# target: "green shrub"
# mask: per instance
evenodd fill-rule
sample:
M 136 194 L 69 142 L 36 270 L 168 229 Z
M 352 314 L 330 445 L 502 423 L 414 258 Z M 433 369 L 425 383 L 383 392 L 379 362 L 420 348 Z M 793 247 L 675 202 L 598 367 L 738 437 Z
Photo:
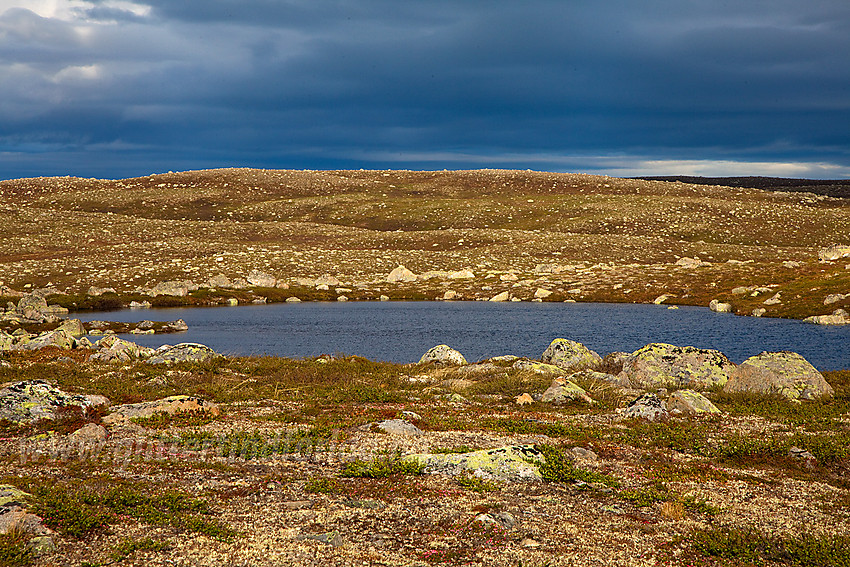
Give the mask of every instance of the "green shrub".
M 760 565 L 767 561 L 782 565 L 816 567 L 850 567 L 850 536 L 833 536 L 804 533 L 798 536 L 780 537 L 765 535 L 751 528 L 744 529 L 724 527 L 698 531 L 692 534 L 690 541 L 693 548 L 702 555 L 735 561 L 743 563 Z
M 358 459 L 354 461 L 347 463 L 343 466 L 340 476 L 344 477 L 363 478 L 370 478 L 375 479 L 398 475 L 420 475 L 424 473 L 424 465 L 415 462 L 402 460 L 400 454 L 394 454 L 381 457 L 366 461 Z
M 534 446 L 544 455 L 545 461 L 539 464 L 539 469 L 544 481 L 566 483 L 580 481 L 587 483 L 601 483 L 613 487 L 619 486 L 619 482 L 614 478 L 605 474 L 574 467 L 572 459 L 565 454 L 561 449 L 548 445 L 543 444 Z
M 0 567 L 25 567 L 31 565 L 34 560 L 34 555 L 28 544 L 29 535 L 21 532 L 13 532 L 4 534 L 0 534 Z

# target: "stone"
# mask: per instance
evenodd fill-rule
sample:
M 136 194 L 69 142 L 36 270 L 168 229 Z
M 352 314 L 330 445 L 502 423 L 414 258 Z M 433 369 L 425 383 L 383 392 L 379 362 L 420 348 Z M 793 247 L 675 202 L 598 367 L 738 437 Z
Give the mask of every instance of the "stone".
M 57 329 L 66 331 L 70 336 L 76 339 L 84 336 L 86 332 L 83 325 L 81 320 L 77 319 L 69 319 L 61 323 Z
M 35 350 L 51 346 L 65 350 L 69 350 L 75 348 L 76 342 L 73 336 L 65 329 L 58 329 L 42 333 L 35 337 L 31 338 L 26 338 L 17 342 L 12 349 L 21 350 Z
M 335 287 L 341 285 L 341 281 L 336 277 L 330 274 L 325 273 L 314 281 L 316 286 L 323 285 L 333 286 Z
M 541 374 L 546 374 L 561 375 L 565 371 L 561 367 L 545 363 L 523 359 L 517 360 L 512 364 L 512 368 Z
M 417 427 L 408 421 L 400 419 L 392 419 L 383 421 L 377 424 L 378 429 L 388 434 L 410 437 L 419 437 L 423 435 L 423 432 Z
M 642 419 L 654 422 L 659 421 L 664 421 L 670 418 L 665 402 L 653 393 L 647 393 L 632 401 L 626 408 L 617 409 L 617 413 L 624 419 Z
M 675 263 L 675 265 L 689 269 L 696 268 L 704 266 L 709 264 L 699 260 L 698 258 L 683 257 L 678 259 Z
M 75 407 L 84 413 L 96 405 L 93 400 L 84 395 L 69 394 L 42 380 L 30 380 L 7 384 L 0 392 L 0 420 L 6 420 L 21 424 L 29 424 L 43 419 L 50 420 L 56 419 L 59 408 Z
M 443 296 L 443 300 L 453 300 L 457 298 L 459 294 L 455 291 L 453 290 L 449 290 L 445 292 Z
M 152 305 L 150 302 L 146 301 L 139 302 L 135 301 L 131 301 L 129 305 L 130 310 L 131 309 L 148 309 L 152 307 Z
M 669 294 L 661 294 L 663 295 L 659 296 L 653 300 L 653 304 L 659 305 L 662 304 L 670 298 L 673 297 Z
M 189 292 L 189 287 L 186 282 L 180 281 L 167 281 L 165 282 L 161 282 L 155 285 L 150 291 L 150 295 L 155 297 L 162 295 L 181 297 L 187 296 Z
M 532 462 L 545 462 L 545 457 L 532 445 L 515 445 L 460 454 L 414 454 L 403 457 L 404 461 L 422 465 L 428 474 L 444 474 L 450 476 L 457 476 L 471 473 L 475 476 L 482 478 L 505 481 L 523 481 L 540 482 L 542 478 L 539 468 Z
M 518 281 L 519 277 L 514 273 L 506 273 L 499 276 L 500 281 L 513 282 Z
M 564 404 L 573 401 L 581 401 L 587 403 L 593 403 L 593 401 L 588 395 L 586 391 L 571 381 L 564 379 L 555 379 L 547 390 L 542 395 L 540 401 L 545 403 Z
M 732 305 L 729 303 L 718 301 L 720 300 L 712 299 L 709 304 L 709 308 L 713 311 L 719 313 L 732 313 Z
M 25 491 L 21 490 L 14 486 L 6 484 L 0 484 L 0 507 L 9 507 L 15 505 L 25 507 L 31 495 Z
M 652 390 L 662 387 L 702 389 L 725 385 L 735 366 L 727 357 L 718 351 L 709 349 L 701 349 L 690 346 L 681 347 L 663 343 L 652 343 L 641 348 L 624 358 L 622 374 L 629 379 L 632 387 Z
M 232 283 L 230 279 L 226 275 L 222 274 L 217 274 L 209 279 L 207 283 L 207 287 L 212 288 L 227 288 L 231 287 Z
M 678 390 L 669 395 L 666 401 L 668 411 L 672 414 L 692 415 L 721 414 L 720 410 L 709 400 L 701 394 L 693 390 L 686 389 L 684 390 Z
M 764 308 L 759 307 L 761 308 L 754 308 L 752 312 L 752 316 L 755 317 L 762 317 L 768 311 Z
M 49 307 L 46 301 L 43 297 L 32 294 L 21 297 L 16 307 L 17 312 L 23 314 L 29 312 L 34 312 L 41 313 Z
M 846 294 L 830 294 L 826 296 L 823 302 L 824 305 L 828 305 L 842 301 L 845 299 L 850 298 L 850 293 Z
M 503 511 L 491 512 L 479 514 L 473 521 L 486 525 L 489 525 L 497 527 L 503 530 L 511 530 L 516 524 L 516 520 L 510 513 Z
M 464 269 L 449 273 L 447 277 L 449 279 L 471 279 L 475 278 L 474 272 L 469 269 Z
M 88 423 L 81 428 L 78 429 L 69 435 L 69 440 L 77 443 L 86 444 L 97 444 L 104 443 L 108 436 L 107 430 L 103 426 L 93 423 Z
M 737 296 L 738 295 L 744 295 L 751 291 L 751 289 L 747 287 L 736 287 L 731 290 L 732 294 Z
M 188 330 L 188 326 L 183 319 L 178 319 L 173 321 L 167 322 L 163 327 L 163 332 L 183 332 Z
M 0 352 L 12 350 L 14 339 L 13 335 L 10 334 L 1 329 L 0 330 Z
M 277 281 L 275 277 L 259 270 L 251 270 L 246 279 L 250 285 L 258 287 L 275 287 Z
M 445 344 L 441 344 L 433 347 L 426 352 L 421 358 L 419 363 L 427 363 L 434 362 L 440 364 L 466 365 L 467 361 L 461 353 Z
M 534 294 L 534 298 L 540 299 L 544 299 L 547 298 L 553 294 L 553 292 L 549 290 L 542 288 L 537 288 Z
M 147 359 L 148 364 L 168 364 L 180 362 L 205 362 L 221 356 L 223 356 L 206 346 L 198 343 L 180 343 L 176 345 L 158 349 L 154 355 Z
M 526 392 L 516 397 L 515 403 L 520 406 L 529 404 L 534 403 L 534 400 L 530 394 Z
M 399 265 L 388 274 L 386 281 L 390 283 L 407 282 L 413 282 L 417 280 L 417 276 L 403 265 Z
M 121 423 L 134 418 L 149 418 L 163 412 L 172 415 L 183 412 L 204 412 L 214 416 L 219 415 L 220 411 L 217 404 L 205 400 L 197 396 L 185 395 L 176 395 L 153 401 L 122 405 L 113 407 L 110 413 L 102 419 L 103 424 L 110 425 Z
M 509 301 L 510 297 L 510 293 L 508 291 L 504 291 L 490 298 L 489 301 L 494 302 L 502 302 Z
M 154 350 L 120 338 L 115 335 L 108 335 L 98 341 L 93 345 L 98 351 L 88 359 L 106 362 L 126 362 L 134 359 L 150 357 L 154 352 Z
M 0 534 L 7 534 L 11 532 L 15 532 L 24 533 L 32 535 L 44 535 L 53 533 L 50 529 L 43 525 L 42 520 L 39 516 L 28 512 L 24 507 L 16 505 L 0 507 Z
M 345 295 L 340 295 L 337 297 L 337 301 L 340 302 L 346 302 L 350 299 Z
M 90 286 L 85 294 L 92 296 L 100 296 L 104 294 L 109 293 L 115 294 L 116 292 L 114 288 L 110 287 L 104 287 Z
M 776 292 L 772 297 L 768 299 L 763 302 L 764 305 L 775 305 L 781 303 L 781 292 Z
M 818 252 L 818 259 L 821 261 L 833 261 L 850 256 L 850 245 L 839 245 L 837 244 L 832 246 L 820 249 Z
M 582 344 L 568 339 L 560 338 L 556 338 L 550 344 L 541 356 L 541 362 L 553 364 L 563 369 L 573 372 L 586 369 L 596 369 L 600 367 L 602 359 L 599 355 Z
M 781 352 L 763 352 L 746 360 L 737 367 L 724 387 L 724 392 L 752 392 L 768 394 L 779 394 L 791 400 L 811 400 L 834 395 L 833 389 L 824 378 L 803 356 L 793 352 L 785 351 Z
M 383 302 L 390 301 L 390 299 L 388 296 L 384 295 L 380 295 L 379 300 Z
M 331 287 L 326 284 L 320 284 L 316 286 L 316 290 L 319 291 L 329 291 L 330 288 Z
M 804 321 L 823 325 L 841 325 L 850 324 L 850 316 L 846 310 L 842 309 L 837 309 L 830 315 L 811 316 L 804 319 Z
M 604 382 L 620 388 L 631 388 L 631 382 L 627 377 L 617 374 L 613 374 L 606 372 L 595 371 L 586 369 L 567 376 L 567 379 L 574 382 L 577 380 L 594 380 L 600 382 Z
M 302 301 L 297 297 L 293 296 L 286 298 L 285 302 L 292 303 L 297 303 Z

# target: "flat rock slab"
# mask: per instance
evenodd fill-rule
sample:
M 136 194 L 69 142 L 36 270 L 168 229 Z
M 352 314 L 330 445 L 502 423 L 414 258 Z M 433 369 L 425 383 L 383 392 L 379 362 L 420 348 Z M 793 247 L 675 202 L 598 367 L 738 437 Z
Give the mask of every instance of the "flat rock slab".
M 538 467 L 528 461 L 545 462 L 545 458 L 533 445 L 518 445 L 458 454 L 415 454 L 404 457 L 405 461 L 413 462 L 425 466 L 425 472 L 432 474 L 438 473 L 453 476 L 470 473 L 480 477 L 508 481 L 541 481 L 542 477 Z
M 111 413 L 102 419 L 103 424 L 111 425 L 124 422 L 134 418 L 149 418 L 157 414 L 164 413 L 172 415 L 182 412 L 197 411 L 207 412 L 213 415 L 219 415 L 220 412 L 216 403 L 206 401 L 199 397 L 187 395 L 177 395 L 153 401 L 122 405 L 114 407 Z

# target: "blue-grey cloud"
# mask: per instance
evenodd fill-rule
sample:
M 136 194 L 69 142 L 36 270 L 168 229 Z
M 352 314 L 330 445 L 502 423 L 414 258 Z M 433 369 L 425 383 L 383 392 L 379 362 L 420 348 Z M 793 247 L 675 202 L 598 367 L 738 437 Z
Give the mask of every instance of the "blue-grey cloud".
M 26 2 L 0 1 L 0 178 L 45 174 L 117 176 L 227 164 L 272 167 L 526 167 L 596 171 L 621 171 L 699 163 L 737 171 L 739 163 L 770 170 L 766 164 L 814 164 L 800 170 L 819 176 L 850 177 L 850 6 L 842 0 L 698 3 L 663 0 L 643 2 L 491 1 L 402 3 L 385 0 L 207 0 L 69 1 L 64 10 L 26 9 Z

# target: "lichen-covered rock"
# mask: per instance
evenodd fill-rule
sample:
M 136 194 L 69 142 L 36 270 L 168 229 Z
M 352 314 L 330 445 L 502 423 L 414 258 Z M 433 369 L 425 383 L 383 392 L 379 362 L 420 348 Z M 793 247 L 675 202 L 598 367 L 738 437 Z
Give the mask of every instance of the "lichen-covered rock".
M 793 400 L 807 400 L 833 396 L 833 389 L 826 381 L 819 371 L 798 353 L 787 352 L 763 352 L 746 360 L 737 367 L 724 387 L 724 392 L 750 392 L 779 394 Z
M 210 348 L 204 345 L 196 343 L 181 343 L 176 345 L 158 349 L 147 361 L 150 364 L 168 364 L 180 362 L 205 362 L 213 359 L 222 356 Z
M 111 425 L 124 422 L 134 418 L 148 418 L 160 413 L 173 414 L 184 412 L 206 412 L 214 416 L 218 416 L 220 412 L 217 404 L 205 400 L 196 396 L 184 395 L 176 395 L 154 401 L 123 405 L 113 407 L 111 413 L 102 419 L 104 424 Z
M 565 370 L 573 372 L 586 369 L 596 369 L 600 367 L 602 359 L 599 355 L 582 344 L 568 339 L 560 338 L 556 338 L 550 344 L 541 356 L 541 362 L 553 364 Z
M 69 394 L 44 381 L 38 380 L 33 380 L 7 384 L 0 392 L 0 418 L 20 424 L 32 423 L 42 419 L 52 420 L 56 418 L 56 412 L 61 408 L 76 406 L 83 411 L 96 405 L 93 399 L 83 395 Z
M 431 348 L 422 356 L 419 362 L 424 363 L 434 362 L 436 363 L 445 364 L 466 365 L 467 361 L 461 353 L 445 344 L 441 344 Z
M 460 454 L 415 454 L 404 457 L 405 461 L 419 464 L 425 467 L 425 472 L 432 474 L 436 473 L 452 476 L 471 473 L 478 477 L 507 481 L 541 481 L 542 477 L 538 467 L 528 461 L 545 462 L 545 457 L 532 445 L 517 445 Z
M 167 322 L 163 327 L 163 332 L 182 332 L 188 330 L 188 326 L 183 319 L 178 319 L 173 321 Z
M 623 419 L 644 419 L 650 421 L 664 421 L 670 418 L 666 403 L 653 393 L 647 393 L 632 401 L 626 408 L 622 408 L 616 411 Z
M 48 305 L 44 297 L 33 294 L 24 296 L 20 299 L 15 310 L 22 314 L 33 311 L 38 312 L 42 312 L 48 308 Z
M 182 281 L 167 281 L 165 282 L 161 282 L 155 285 L 150 292 L 150 295 L 155 297 L 161 295 L 183 297 L 189 294 L 189 287 L 187 283 Z
M 70 336 L 76 339 L 83 337 L 86 333 L 86 331 L 81 320 L 77 319 L 68 319 L 59 325 L 58 330 L 63 330 L 70 334 Z
M 512 366 L 513 369 L 528 371 L 540 374 L 546 374 L 561 375 L 564 373 L 564 369 L 555 365 L 531 360 L 521 359 L 514 362 Z
M 476 277 L 473 271 L 469 269 L 463 269 L 458 271 L 452 272 L 447 275 L 448 279 L 472 279 Z
M 423 432 L 416 426 L 409 422 L 401 419 L 393 419 L 389 420 L 385 420 L 377 424 L 378 429 L 388 434 L 412 437 L 419 437 L 423 435 Z
M 681 347 L 663 343 L 652 343 L 639 349 L 623 360 L 623 369 L 621 374 L 628 378 L 633 387 L 649 390 L 664 387 L 703 389 L 715 386 L 723 386 L 736 366 L 728 358 L 719 351 L 708 349 L 701 349 L 690 346 Z
M 0 351 L 7 351 L 12 350 L 13 343 L 15 338 L 10 334 L 1 329 L 0 330 Z
M 105 362 L 126 362 L 133 359 L 146 358 L 153 354 L 154 350 L 120 338 L 115 335 L 108 335 L 98 341 L 93 345 L 98 351 L 91 356 L 89 360 Z
M 35 350 L 46 347 L 53 346 L 65 350 L 73 349 L 76 345 L 75 339 L 69 332 L 64 329 L 58 329 L 42 333 L 35 337 L 22 339 L 12 347 L 17 350 Z
M 231 281 L 226 275 L 222 274 L 218 274 L 210 278 L 207 282 L 207 287 L 214 288 L 229 288 L 231 285 Z
M 87 291 L 87 295 L 94 296 L 99 296 L 103 295 L 107 293 L 116 293 L 115 289 L 111 287 L 104 287 L 90 286 Z
M 417 281 L 417 275 L 403 265 L 399 265 L 388 274 L 386 281 L 390 283 L 405 282 L 412 282 Z
M 510 294 L 507 290 L 503 292 L 499 293 L 489 299 L 489 301 L 494 302 L 504 302 L 510 300 Z
M 674 415 L 678 414 L 683 415 L 695 415 L 718 414 L 722 412 L 709 400 L 701 394 L 692 390 L 686 389 L 676 391 L 671 394 L 666 401 L 668 411 Z
M 713 311 L 719 313 L 732 313 L 732 305 L 729 303 L 718 301 L 720 300 L 712 299 L 709 304 L 709 308 Z
M 631 384 L 629 380 L 626 376 L 612 374 L 607 372 L 601 372 L 590 370 L 583 370 L 567 376 L 567 379 L 574 382 L 580 379 L 589 380 L 593 380 L 607 383 L 620 388 L 632 388 Z
M 561 378 L 553 381 L 551 385 L 542 395 L 540 401 L 548 403 L 559 404 L 563 404 L 572 401 L 581 401 L 587 403 L 593 403 L 593 401 L 584 389 L 579 386 L 572 381 Z
M 818 251 L 818 257 L 820 261 L 834 261 L 846 257 L 850 257 L 850 245 L 834 245 L 829 247 L 823 248 Z

